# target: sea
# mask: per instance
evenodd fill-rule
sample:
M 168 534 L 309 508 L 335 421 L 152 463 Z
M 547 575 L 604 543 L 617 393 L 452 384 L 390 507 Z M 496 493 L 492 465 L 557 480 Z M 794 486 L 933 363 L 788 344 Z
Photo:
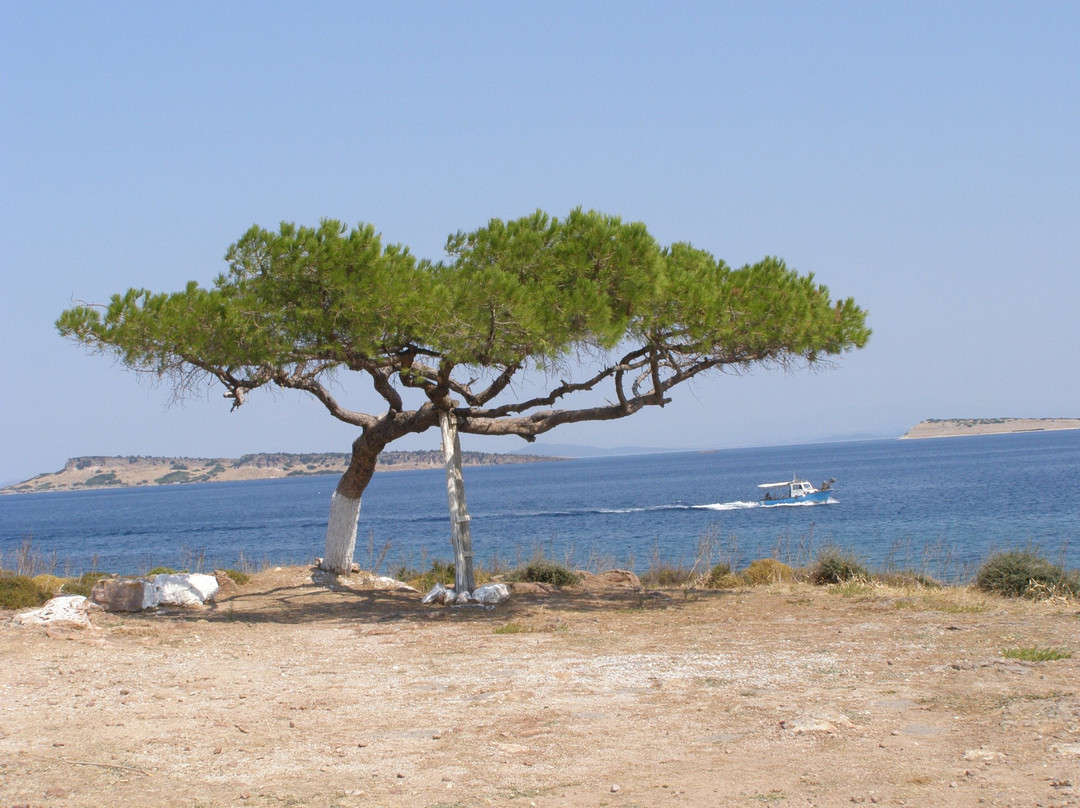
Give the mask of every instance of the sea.
M 474 553 L 479 565 L 512 567 L 539 555 L 582 568 L 630 568 L 640 573 L 666 565 L 705 568 L 721 561 L 738 569 L 756 558 L 775 557 L 792 564 L 806 564 L 826 547 L 839 547 L 875 571 L 907 570 L 954 582 L 966 580 L 993 551 L 1030 548 L 1071 569 L 1080 567 L 1080 430 L 917 440 L 881 440 L 633 455 L 465 468 L 464 475 Z M 95 570 L 138 575 L 157 565 L 183 569 L 244 568 L 309 563 L 323 552 L 326 520 L 337 477 L 315 477 L 0 496 L 0 566 L 12 569 L 20 552 L 48 564 L 56 574 L 69 575 Z M 387 575 L 452 559 L 445 475 L 441 470 L 378 472 L 363 496 L 355 558 L 363 566 Z M 795 475 L 815 483 L 835 478 L 831 499 L 826 504 L 762 507 L 758 484 L 787 480 Z

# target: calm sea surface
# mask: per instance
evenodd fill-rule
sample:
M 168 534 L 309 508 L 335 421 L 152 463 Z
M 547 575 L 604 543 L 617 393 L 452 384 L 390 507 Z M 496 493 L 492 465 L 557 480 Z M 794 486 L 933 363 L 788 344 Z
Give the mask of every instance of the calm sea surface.
M 476 559 L 513 564 L 541 551 L 562 561 L 646 569 L 656 561 L 692 565 L 704 543 L 734 566 L 774 554 L 788 562 L 803 562 L 828 543 L 854 552 L 873 569 L 909 568 L 957 581 L 994 550 L 1033 546 L 1071 568 L 1080 567 L 1080 431 L 908 441 L 889 440 L 609 458 L 464 469 Z M 187 568 L 233 567 L 243 563 L 305 563 L 323 552 L 325 524 L 336 476 L 262 481 L 0 496 L 0 562 L 12 567 L 16 550 L 28 537 L 39 556 L 55 555 L 58 575 L 96 569 L 135 574 L 157 565 Z M 402 565 L 427 568 L 433 558 L 451 559 L 445 480 L 441 471 L 378 473 L 366 491 L 360 516 L 356 557 L 365 567 L 388 546 L 381 570 L 392 572 Z M 782 481 L 795 473 L 816 483 L 835 477 L 834 504 L 767 508 L 757 507 L 758 483 Z

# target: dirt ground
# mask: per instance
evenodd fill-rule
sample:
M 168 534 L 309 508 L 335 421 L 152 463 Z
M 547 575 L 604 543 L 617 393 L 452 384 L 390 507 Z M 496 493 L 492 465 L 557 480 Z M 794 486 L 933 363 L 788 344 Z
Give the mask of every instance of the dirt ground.
M 0 806 L 614 806 L 977 806 L 1080 806 L 1080 613 L 1078 604 L 1005 601 L 963 590 L 829 589 L 793 584 L 702 593 L 654 593 L 599 586 L 553 593 L 519 593 L 498 608 L 422 606 L 416 594 L 374 590 L 343 580 L 333 586 L 305 567 L 265 571 L 209 609 L 96 615 L 94 628 L 17 627 L 0 613 Z M 1013 661 L 1002 650 L 1032 647 L 1070 649 L 1074 658 L 1041 662 Z

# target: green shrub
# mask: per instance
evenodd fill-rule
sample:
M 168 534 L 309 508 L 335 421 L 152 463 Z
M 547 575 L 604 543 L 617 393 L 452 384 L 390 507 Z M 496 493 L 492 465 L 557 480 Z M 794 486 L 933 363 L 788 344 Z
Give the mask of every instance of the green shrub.
M 227 569 L 223 572 L 238 585 L 243 585 L 249 582 L 250 577 L 247 573 L 233 569 Z
M 83 484 L 86 486 L 98 486 L 115 484 L 119 482 L 115 472 L 105 472 L 90 476 Z
M 794 571 L 792 567 L 776 559 L 770 558 L 756 559 L 748 565 L 741 575 L 745 582 L 756 585 L 794 580 Z
M 1068 572 L 1030 550 L 1014 550 L 995 554 L 982 564 L 976 574 L 975 585 L 980 590 L 1008 597 L 1029 597 L 1037 599 L 1058 594 L 1067 596 L 1080 594 L 1080 574 Z
M 579 575 L 563 564 L 545 559 L 537 559 L 513 570 L 506 576 L 507 580 L 513 582 L 522 582 L 545 583 L 557 586 L 571 586 L 579 584 L 581 580 Z
M 64 583 L 62 590 L 63 594 L 90 596 L 94 583 L 103 578 L 110 577 L 108 573 L 100 572 L 88 572 L 74 579 L 70 579 Z
M 154 481 L 158 484 L 169 484 L 186 482 L 190 480 L 191 476 L 189 472 L 181 470 L 177 470 L 165 474 Z
M 855 579 L 869 579 L 869 572 L 856 557 L 835 547 L 829 547 L 822 551 L 816 559 L 810 570 L 810 581 L 816 585 L 827 585 L 836 584 Z
M 453 584 L 455 577 L 455 567 L 454 563 L 437 560 L 433 560 L 431 568 L 428 572 L 422 572 L 402 566 L 395 575 L 397 579 L 405 582 L 422 592 L 430 590 L 437 583 L 445 585 Z
M 156 566 L 147 572 L 147 577 L 155 576 L 159 574 L 177 574 L 181 571 L 170 567 L 164 566 Z
M 65 581 L 61 578 L 51 574 L 43 573 L 33 577 L 33 581 L 36 586 L 43 591 L 48 593 L 53 596 L 60 593 Z
M 447 586 L 453 585 L 455 581 L 455 565 L 451 562 L 434 560 L 430 570 L 426 572 L 421 572 L 405 566 L 399 567 L 394 577 L 423 592 L 431 589 L 437 583 Z M 474 580 L 474 585 L 479 586 L 491 581 L 494 576 L 491 572 L 478 566 L 474 566 L 473 574 Z
M 721 562 L 713 566 L 710 570 L 703 578 L 701 582 L 701 587 L 709 589 L 715 589 L 728 588 L 736 585 L 741 581 L 733 574 L 729 564 Z
M 0 609 L 20 609 L 37 607 L 48 601 L 51 597 L 51 593 L 40 587 L 30 577 L 20 575 L 0 577 Z

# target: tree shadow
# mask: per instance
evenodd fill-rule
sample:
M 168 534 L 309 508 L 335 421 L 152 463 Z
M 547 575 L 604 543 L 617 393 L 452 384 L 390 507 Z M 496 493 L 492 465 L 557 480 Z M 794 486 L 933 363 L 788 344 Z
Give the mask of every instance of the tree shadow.
M 559 588 L 550 591 L 513 594 L 509 600 L 495 606 L 475 604 L 449 606 L 421 603 L 422 595 L 412 591 L 368 588 L 313 574 L 308 581 L 280 585 L 269 589 L 242 590 L 226 596 L 202 610 L 160 610 L 160 614 L 179 621 L 206 621 L 211 623 L 282 624 L 326 623 L 359 624 L 383 624 L 420 621 L 487 622 L 497 624 L 534 617 L 541 613 L 547 617 L 572 614 L 608 613 L 623 611 L 681 611 L 696 600 L 721 598 L 733 594 L 732 590 L 645 590 L 630 588 L 589 589 L 578 587 Z

